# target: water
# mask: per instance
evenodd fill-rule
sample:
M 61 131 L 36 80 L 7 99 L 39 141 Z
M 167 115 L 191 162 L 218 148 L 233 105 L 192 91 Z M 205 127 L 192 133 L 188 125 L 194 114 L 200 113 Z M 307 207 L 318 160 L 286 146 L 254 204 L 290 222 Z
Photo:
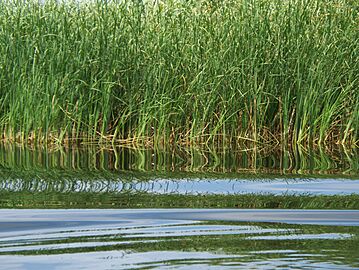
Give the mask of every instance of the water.
M 169 209 L 123 210 L 1 210 L 0 254 L 3 266 L 7 269 L 61 269 L 66 267 L 72 269 L 123 269 L 156 267 L 167 268 L 176 267 L 184 269 L 194 267 L 212 268 L 229 267 L 240 268 L 256 267 L 266 269 L 273 267 L 318 268 L 327 268 L 347 269 L 359 267 L 359 261 L 355 253 L 359 248 L 359 211 L 247 210 Z M 316 224 L 316 226 L 300 225 L 303 223 Z M 256 224 L 246 220 L 258 221 Z M 294 222 L 296 225 L 286 225 Z M 271 223 L 257 223 L 266 221 Z
M 61 149 L 29 149 L 3 145 L 0 149 L 0 249 L 1 269 L 359 269 L 359 182 L 357 154 L 352 152 L 312 152 L 309 156 L 286 153 L 273 154 L 265 156 L 248 152 L 173 152 L 146 150 L 141 151 L 125 149 L 107 151 L 93 148 L 67 150 Z
M 332 269 L 354 269 L 359 267 L 358 253 L 359 249 L 359 211 L 297 210 L 253 210 L 195 209 L 93 210 L 1 210 L 0 255 L 3 268 L 9 269 L 146 269 L 155 267 L 165 269 L 192 269 L 253 268 L 267 269 L 280 268 L 311 269 L 315 268 Z

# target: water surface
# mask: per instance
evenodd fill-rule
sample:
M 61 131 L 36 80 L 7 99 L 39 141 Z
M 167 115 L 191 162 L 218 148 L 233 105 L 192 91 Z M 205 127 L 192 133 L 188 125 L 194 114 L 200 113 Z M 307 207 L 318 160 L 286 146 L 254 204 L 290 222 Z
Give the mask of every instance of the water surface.
M 359 181 L 357 157 L 356 152 L 337 152 L 329 154 L 322 151 L 307 153 L 283 153 L 264 156 L 258 153 L 226 151 L 218 153 L 211 151 L 165 152 L 148 150 L 58 149 L 32 149 L 6 146 L 0 148 L 0 251 L 1 267 L 5 269 L 253 269 L 359 269 Z
M 199 209 L 92 210 L 0 210 L 2 218 L 0 222 L 0 256 L 3 268 L 10 269 L 62 269 L 136 269 L 146 268 L 173 269 L 207 268 L 214 269 L 226 267 L 230 269 L 249 268 L 269 269 L 273 267 L 303 269 L 309 268 L 342 269 L 354 269 L 359 267 L 359 260 L 356 253 L 359 249 L 359 211 L 327 211 L 280 210 L 226 209 L 219 210 Z

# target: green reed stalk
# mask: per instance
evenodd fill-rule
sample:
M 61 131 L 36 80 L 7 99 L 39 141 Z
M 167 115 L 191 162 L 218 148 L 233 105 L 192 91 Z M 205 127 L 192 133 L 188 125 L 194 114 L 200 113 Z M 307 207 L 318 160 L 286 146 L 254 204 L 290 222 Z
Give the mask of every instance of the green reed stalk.
M 94 142 L 161 144 L 175 143 L 188 144 L 218 144 L 250 142 L 260 145 L 275 145 L 280 143 L 287 145 L 303 145 L 340 143 L 353 146 L 358 143 L 359 117 L 359 30 L 359 12 L 354 0 L 323 1 L 275 0 L 177 1 L 128 1 L 101 1 L 84 3 L 47 1 L 43 4 L 33 1 L 22 3 L 14 1 L 0 3 L 0 127 L 6 140 L 28 143 L 65 143 Z

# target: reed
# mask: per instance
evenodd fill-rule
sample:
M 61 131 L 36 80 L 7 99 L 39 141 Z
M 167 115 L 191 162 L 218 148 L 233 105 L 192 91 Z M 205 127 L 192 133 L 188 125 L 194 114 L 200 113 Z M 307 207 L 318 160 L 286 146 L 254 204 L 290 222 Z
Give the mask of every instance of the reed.
M 325 145 L 337 143 L 353 146 L 358 145 L 359 117 L 359 9 L 354 0 L 323 1 L 317 0 L 279 0 L 171 1 L 124 1 L 71 2 L 61 3 L 50 1 L 40 4 L 36 1 L 0 1 L 0 127 L 3 139 L 23 143 L 54 143 L 61 144 L 94 142 L 98 143 L 155 145 L 160 144 L 209 144 L 218 145 L 247 142 L 259 145 Z

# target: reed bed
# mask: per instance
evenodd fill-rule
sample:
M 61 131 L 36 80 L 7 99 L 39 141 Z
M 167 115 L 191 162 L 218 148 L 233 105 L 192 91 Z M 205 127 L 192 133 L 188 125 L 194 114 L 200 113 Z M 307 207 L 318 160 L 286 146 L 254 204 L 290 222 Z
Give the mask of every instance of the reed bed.
M 82 143 L 143 144 L 147 145 L 168 144 L 196 145 L 201 144 L 224 145 L 247 142 L 259 145 L 326 145 L 335 143 L 353 146 L 358 145 L 359 118 L 359 6 L 355 0 L 324 1 L 320 0 L 242 0 L 134 1 L 118 1 L 72 2 L 0 1 L 0 126 L 3 140 L 25 143 Z

